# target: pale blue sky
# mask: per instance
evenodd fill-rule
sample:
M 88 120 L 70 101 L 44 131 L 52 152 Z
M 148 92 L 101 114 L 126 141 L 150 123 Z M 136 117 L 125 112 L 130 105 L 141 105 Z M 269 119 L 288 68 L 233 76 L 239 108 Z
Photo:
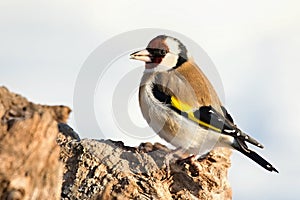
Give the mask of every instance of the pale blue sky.
M 159 28 L 172 30 L 183 34 L 197 42 L 207 53 L 214 63 L 222 79 L 226 98 L 225 104 L 241 128 L 265 144 L 265 149 L 259 152 L 276 166 L 281 173 L 275 174 L 265 171 L 251 161 L 236 152 L 232 156 L 232 165 L 229 176 L 233 189 L 233 199 L 251 200 L 256 199 L 298 199 L 300 192 L 298 188 L 300 184 L 299 177 L 300 130 L 299 126 L 300 100 L 299 58 L 300 46 L 300 24 L 299 1 L 285 1 L 257 0 L 248 2 L 233 0 L 223 1 L 186 1 L 180 2 L 155 0 L 151 1 L 132 0 L 126 1 L 110 1 L 92 0 L 88 1 L 70 0 L 38 1 L 4 0 L 0 2 L 0 84 L 7 86 L 10 90 L 21 94 L 34 102 L 45 104 L 63 104 L 73 107 L 73 93 L 77 75 L 88 56 L 102 43 L 111 37 L 130 30 L 142 28 Z M 97 134 L 82 132 L 81 137 L 97 138 Z M 74 119 L 69 121 L 76 128 Z

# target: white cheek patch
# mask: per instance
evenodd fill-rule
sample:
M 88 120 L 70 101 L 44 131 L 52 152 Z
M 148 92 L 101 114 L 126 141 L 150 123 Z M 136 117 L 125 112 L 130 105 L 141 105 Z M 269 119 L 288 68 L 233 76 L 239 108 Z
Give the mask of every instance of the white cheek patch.
M 167 53 L 159 65 L 162 67 L 170 69 L 176 66 L 178 59 L 178 57 L 180 56 L 169 53 Z

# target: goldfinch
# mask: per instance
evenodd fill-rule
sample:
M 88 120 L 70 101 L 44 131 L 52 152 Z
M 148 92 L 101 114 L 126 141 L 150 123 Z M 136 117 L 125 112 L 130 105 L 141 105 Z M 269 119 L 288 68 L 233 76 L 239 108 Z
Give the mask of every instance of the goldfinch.
M 159 35 L 150 41 L 146 49 L 131 54 L 129 58 L 145 62 L 145 69 L 141 81 L 139 89 L 139 103 L 143 116 L 151 128 L 161 137 L 176 147 L 184 150 L 190 154 L 195 155 L 204 155 L 208 153 L 215 147 L 225 147 L 237 150 L 251 159 L 267 170 L 278 172 L 271 164 L 255 152 L 249 149 L 246 142 L 261 148 L 264 148 L 258 141 L 243 132 L 235 125 L 231 116 L 223 106 L 218 96 L 210 82 L 201 70 L 188 55 L 188 52 L 184 44 L 174 37 L 163 35 Z

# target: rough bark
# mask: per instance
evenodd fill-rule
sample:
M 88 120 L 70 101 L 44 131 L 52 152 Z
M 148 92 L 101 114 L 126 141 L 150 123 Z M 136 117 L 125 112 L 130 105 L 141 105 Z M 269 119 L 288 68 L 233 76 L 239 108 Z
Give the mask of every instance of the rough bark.
M 60 149 L 56 142 L 58 133 L 57 122 L 65 122 L 71 109 L 63 106 L 47 106 L 37 105 L 29 102 L 24 98 L 16 94 L 10 93 L 5 87 L 0 87 L 0 199 L 7 199 L 11 200 L 22 199 L 60 199 L 62 179 L 63 165 L 59 158 Z
M 149 143 L 143 143 L 138 147 L 129 147 L 120 142 L 108 140 L 97 140 L 87 139 L 79 140 L 71 135 L 76 135 L 72 129 L 67 127 L 64 123 L 64 129 L 58 138 L 58 142 L 62 148 L 61 156 L 65 164 L 62 194 L 62 199 L 206 199 L 218 199 L 222 200 L 231 199 L 231 190 L 227 178 L 227 172 L 230 165 L 229 155 L 232 153 L 228 150 L 221 149 L 212 152 L 204 159 L 200 161 L 189 159 L 184 159 L 176 158 L 170 161 L 170 166 L 171 174 L 167 178 L 165 166 L 165 157 L 171 150 L 158 143 L 153 144 Z
M 175 156 L 170 162 L 170 177 L 166 176 L 166 156 L 171 150 L 160 144 L 143 143 L 136 147 L 127 147 L 121 141 L 82 139 L 65 122 L 71 109 L 60 106 L 55 107 L 36 105 L 17 95 L 10 93 L 4 88 L 0 88 L 0 115 L 1 119 L 0 134 L 0 198 L 13 199 L 136 199 L 218 199 L 222 200 L 231 199 L 231 190 L 227 178 L 227 173 L 230 166 L 230 150 L 218 149 L 212 152 L 204 160 L 183 159 Z M 60 158 L 63 164 L 59 163 Z

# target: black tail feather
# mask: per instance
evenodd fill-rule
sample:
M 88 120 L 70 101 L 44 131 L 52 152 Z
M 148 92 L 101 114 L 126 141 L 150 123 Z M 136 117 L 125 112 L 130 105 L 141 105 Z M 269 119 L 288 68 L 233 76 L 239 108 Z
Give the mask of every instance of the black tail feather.
M 249 149 L 247 149 L 247 152 L 244 148 L 238 147 L 239 148 L 234 148 L 239 151 L 254 161 L 261 166 L 267 170 L 272 172 L 273 171 L 277 172 L 278 173 L 279 173 L 277 169 L 276 169 L 267 161 L 255 152 Z

